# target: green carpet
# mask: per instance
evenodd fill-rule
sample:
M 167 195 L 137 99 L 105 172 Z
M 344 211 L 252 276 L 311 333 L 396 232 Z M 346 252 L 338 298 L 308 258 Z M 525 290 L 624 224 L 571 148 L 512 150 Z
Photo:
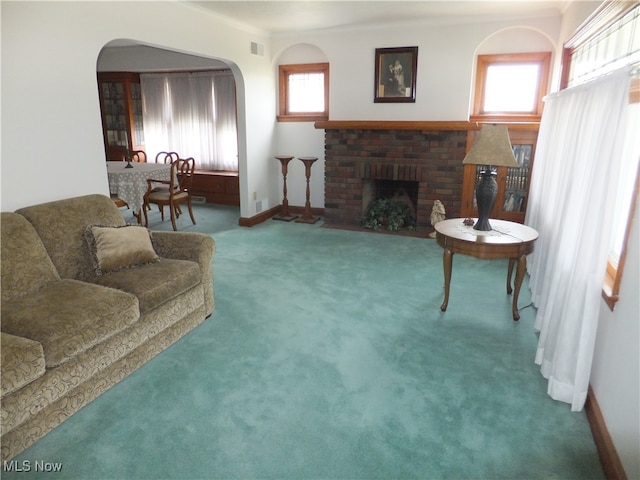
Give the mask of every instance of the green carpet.
M 520 323 L 511 320 L 511 297 L 505 294 L 506 261 L 486 261 L 455 255 L 448 312 L 438 310 L 443 297 L 442 251 L 435 240 L 324 228 L 321 223 L 311 225 L 268 221 L 251 228 L 237 227 L 238 208 L 200 205 L 196 209 L 198 225 L 192 226 L 187 214 L 179 219 L 179 230 L 211 232 L 218 246 L 214 262 L 216 310 L 210 319 L 22 453 L 16 460 L 62 462 L 62 473 L 48 476 L 69 479 L 411 479 L 573 479 L 604 478 L 586 417 L 547 397 L 546 383 L 533 361 L 536 343 L 533 307 L 522 308 Z M 35 473 L 3 473 L 3 478 L 36 478 Z M 154 211 L 151 228 L 169 230 Z M 530 304 L 526 278 L 519 306 Z

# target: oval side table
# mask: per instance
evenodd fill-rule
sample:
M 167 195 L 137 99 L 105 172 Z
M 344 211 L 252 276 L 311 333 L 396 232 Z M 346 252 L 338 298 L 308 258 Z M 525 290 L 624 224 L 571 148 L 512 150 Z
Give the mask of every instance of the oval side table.
M 533 251 L 535 242 L 538 237 L 538 232 L 530 227 L 518 223 L 501 220 L 491 220 L 492 231 L 479 231 L 470 226 L 465 226 L 463 217 L 439 221 L 434 225 L 437 242 L 444 250 L 443 261 L 445 296 L 440 308 L 444 313 L 448 305 L 452 272 L 452 258 L 455 253 L 467 255 L 482 259 L 494 259 L 505 258 L 509 260 L 506 285 L 507 295 L 513 292 L 512 307 L 512 316 L 515 321 L 520 319 L 518 308 L 518 297 L 526 269 L 526 256 Z M 517 264 L 516 275 L 513 290 L 510 284 L 513 270 Z M 487 300 L 487 308 L 491 308 L 491 303 Z

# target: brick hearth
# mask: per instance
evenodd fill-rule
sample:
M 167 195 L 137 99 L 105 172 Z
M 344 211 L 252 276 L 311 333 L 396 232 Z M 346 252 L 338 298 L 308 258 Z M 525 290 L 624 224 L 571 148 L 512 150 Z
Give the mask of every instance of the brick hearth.
M 460 217 L 463 176 L 463 161 L 467 139 L 467 131 L 475 125 L 462 129 L 423 130 L 399 127 L 392 129 L 330 128 L 331 121 L 324 125 L 319 122 L 316 127 L 325 129 L 325 224 L 339 226 L 358 226 L 371 198 L 371 180 L 418 181 L 416 208 L 418 228 L 430 226 L 430 215 L 434 200 L 442 201 L 449 217 Z

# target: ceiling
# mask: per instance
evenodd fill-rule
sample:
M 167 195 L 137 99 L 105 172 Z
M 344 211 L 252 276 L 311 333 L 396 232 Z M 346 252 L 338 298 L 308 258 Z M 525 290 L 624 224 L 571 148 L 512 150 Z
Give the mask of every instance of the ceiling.
M 373 26 L 387 26 L 412 22 L 433 23 L 461 22 L 479 20 L 483 17 L 495 19 L 506 17 L 560 15 L 572 0 L 470 0 L 448 1 L 441 0 L 387 1 L 346 1 L 334 0 L 324 1 L 302 0 L 297 1 L 261 0 L 254 1 L 232 0 L 207 0 L 188 2 L 197 6 L 215 13 L 242 25 L 274 34 L 283 34 L 303 31 L 338 28 L 355 28 Z

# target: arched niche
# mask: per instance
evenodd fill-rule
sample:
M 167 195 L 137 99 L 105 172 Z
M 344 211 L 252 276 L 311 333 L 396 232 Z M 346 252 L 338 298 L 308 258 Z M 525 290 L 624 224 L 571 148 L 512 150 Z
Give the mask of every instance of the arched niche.
M 475 95 L 477 60 L 478 55 L 523 53 L 540 52 L 551 52 L 550 92 L 552 91 L 556 77 L 554 65 L 556 64 L 556 46 L 550 37 L 545 33 L 535 28 L 524 26 L 516 26 L 502 29 L 495 32 L 488 36 L 479 44 L 474 53 L 472 75 L 470 81 L 470 96 L 469 113 L 472 114 Z
M 313 165 L 311 177 L 311 205 L 320 207 L 324 205 L 324 130 L 314 128 L 313 122 L 278 122 L 276 130 L 277 149 L 280 154 L 299 156 L 314 156 L 320 160 Z M 305 43 L 297 43 L 284 48 L 274 55 L 273 65 L 276 82 L 279 76 L 278 65 L 321 63 L 329 63 L 328 57 L 323 50 L 313 44 Z M 305 172 L 301 161 L 291 162 L 289 167 L 288 184 L 288 200 L 293 205 L 305 205 Z M 278 196 L 282 191 L 282 176 L 278 175 Z M 272 167 L 274 172 L 280 172 L 279 164 L 273 162 Z M 278 88 L 276 102 L 280 100 L 280 93 Z
M 479 44 L 474 55 L 506 53 L 518 53 L 548 51 L 555 53 L 555 46 L 552 40 L 544 33 L 536 29 L 529 27 L 510 27 L 498 31 L 490 35 Z
M 312 44 L 304 43 L 298 43 L 290 46 L 284 49 L 275 56 L 275 64 L 278 65 L 293 64 L 316 63 L 329 62 L 327 55 L 318 47 Z

